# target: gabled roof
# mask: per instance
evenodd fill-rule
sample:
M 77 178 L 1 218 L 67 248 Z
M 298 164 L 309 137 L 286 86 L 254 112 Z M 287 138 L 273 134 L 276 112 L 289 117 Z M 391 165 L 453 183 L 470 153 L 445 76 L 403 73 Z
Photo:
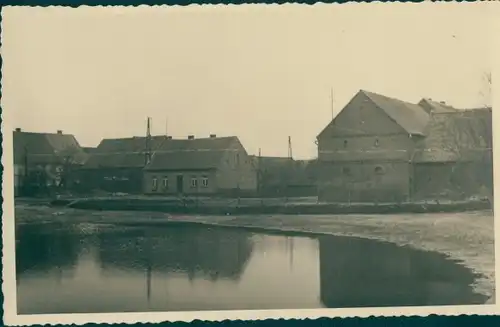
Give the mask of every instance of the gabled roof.
M 146 166 L 144 170 L 153 171 L 184 170 L 209 170 L 218 168 L 227 150 L 176 150 L 178 151 L 159 152 L 154 154 L 151 163 Z
M 429 116 L 425 110 L 421 106 L 407 102 L 398 99 L 392 98 L 371 92 L 364 90 L 359 91 L 367 96 L 375 105 L 381 109 L 394 121 L 410 134 L 420 135 L 424 135 L 425 128 L 429 120 Z
M 229 136 L 227 137 L 214 137 L 206 138 L 184 139 L 169 139 L 164 142 L 158 147 L 158 151 L 163 152 L 167 151 L 190 150 L 225 150 L 231 147 L 235 142 L 239 142 L 238 137 L 234 136 Z
M 59 163 L 63 160 L 70 159 L 72 163 L 79 164 L 83 164 L 88 157 L 79 144 L 74 135 L 58 133 L 39 133 L 19 131 L 13 131 L 14 159 L 14 163 L 24 163 L 27 155 L 28 161 L 39 164 L 52 163 Z
M 241 144 L 239 140 L 236 136 L 228 137 L 216 137 L 192 139 L 166 139 L 155 152 L 150 163 L 144 168 L 149 171 L 168 170 L 201 170 L 216 169 L 220 164 L 225 154 L 229 151 L 239 151 L 244 148 L 235 147 L 235 144 Z
M 433 113 L 426 131 L 427 136 L 418 143 L 413 160 L 415 162 L 439 162 L 462 161 L 470 161 L 481 160 L 490 156 L 492 149 L 492 116 L 491 109 L 476 109 L 472 110 L 462 110 L 454 112 L 438 113 Z
M 144 137 L 133 136 L 135 137 L 123 138 L 103 139 L 98 146 L 94 152 L 101 153 L 112 153 L 135 152 L 141 152 L 145 151 L 147 139 L 144 135 Z M 152 136 L 150 139 L 150 145 L 152 150 L 156 150 L 167 138 L 166 136 L 163 135 L 159 136 Z

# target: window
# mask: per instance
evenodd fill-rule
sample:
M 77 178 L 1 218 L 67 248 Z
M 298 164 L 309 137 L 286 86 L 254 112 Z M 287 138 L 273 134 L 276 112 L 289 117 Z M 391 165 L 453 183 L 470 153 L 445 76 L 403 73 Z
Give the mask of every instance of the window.
M 347 139 L 346 141 L 345 139 L 343 143 L 344 148 L 346 148 L 348 143 Z
M 202 186 L 204 187 L 208 187 L 208 178 L 207 176 L 203 176 L 202 179 Z
M 379 175 L 383 174 L 384 172 L 383 168 L 381 166 L 377 166 L 376 168 L 375 166 L 375 173 Z
M 158 188 L 157 182 L 157 178 L 155 177 L 153 177 L 152 182 L 152 190 L 153 192 L 157 191 L 157 186 Z
M 168 190 L 169 185 L 168 183 L 168 179 L 169 178 L 165 177 L 163 179 L 163 188 L 164 190 Z
M 378 138 L 376 139 L 375 140 L 375 144 L 374 142 L 375 147 L 378 147 L 379 146 L 379 142 Z
M 351 171 L 349 167 L 343 167 L 342 169 L 342 173 L 345 175 L 351 175 Z
M 192 177 L 191 180 L 191 186 L 192 188 L 196 188 L 198 186 L 197 179 L 196 177 Z

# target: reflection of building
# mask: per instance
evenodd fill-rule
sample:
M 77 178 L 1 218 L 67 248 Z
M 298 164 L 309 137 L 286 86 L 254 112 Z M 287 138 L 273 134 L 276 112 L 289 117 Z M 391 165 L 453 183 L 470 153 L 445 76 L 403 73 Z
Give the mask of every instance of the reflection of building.
M 74 267 L 77 261 L 80 243 L 78 239 L 75 235 L 62 231 L 53 230 L 53 226 L 43 227 L 39 225 L 23 225 L 16 228 L 16 247 L 15 251 L 16 261 L 16 274 L 19 276 L 26 272 L 31 270 L 42 271 L 54 268 L 67 268 Z
M 413 250 L 408 248 L 399 247 L 393 244 L 355 238 L 326 236 L 319 239 L 320 251 L 320 271 L 321 299 L 324 305 L 328 307 L 406 306 L 413 305 L 449 305 L 482 303 L 485 299 L 472 293 L 470 285 L 473 281 L 473 275 L 464 267 L 447 260 L 440 254 Z
M 199 274 L 214 279 L 223 278 L 238 279 L 251 255 L 252 249 L 252 243 L 247 234 L 238 231 L 210 229 L 195 227 L 177 227 L 168 229 L 154 230 L 135 230 L 124 233 L 119 233 L 111 235 L 107 234 L 100 235 L 100 246 L 99 250 L 101 264 L 104 269 L 115 267 L 130 270 L 146 270 L 149 266 L 153 271 L 172 272 L 180 272 L 185 273 L 192 278 Z

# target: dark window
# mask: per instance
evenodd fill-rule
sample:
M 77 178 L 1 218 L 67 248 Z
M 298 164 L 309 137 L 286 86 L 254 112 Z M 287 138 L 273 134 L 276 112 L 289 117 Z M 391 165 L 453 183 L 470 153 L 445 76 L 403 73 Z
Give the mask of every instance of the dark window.
M 378 147 L 379 146 L 379 142 L 378 137 L 375 141 L 374 145 L 376 146 L 374 147 Z
M 168 190 L 169 186 L 168 182 L 168 178 L 166 177 L 164 177 L 163 180 L 163 188 L 166 190 Z
M 343 167 L 342 169 L 342 173 L 345 175 L 351 175 L 351 169 L 348 167 Z
M 208 187 L 208 178 L 207 176 L 203 176 L 202 179 L 202 186 L 204 187 Z
M 348 143 L 347 139 L 346 141 L 345 139 L 343 143 L 344 147 L 345 148 L 346 148 Z
M 384 172 L 383 168 L 379 166 L 375 167 L 375 173 L 378 174 L 383 174 Z

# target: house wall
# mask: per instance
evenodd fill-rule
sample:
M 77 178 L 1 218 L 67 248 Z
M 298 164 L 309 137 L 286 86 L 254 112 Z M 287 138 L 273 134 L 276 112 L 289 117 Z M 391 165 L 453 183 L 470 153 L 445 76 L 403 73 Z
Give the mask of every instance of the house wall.
M 358 93 L 327 128 L 318 137 L 318 157 L 320 166 L 317 173 L 318 187 L 318 196 L 320 201 L 346 202 L 387 202 L 402 201 L 408 199 L 411 170 L 408 163 L 415 145 L 415 138 L 411 138 L 406 132 L 363 94 Z
M 493 167 L 492 163 L 471 162 L 459 163 L 449 162 L 451 163 L 425 163 L 415 164 L 414 171 L 413 200 L 432 200 L 441 199 L 462 200 L 474 196 L 487 196 L 484 189 L 493 190 Z
M 83 192 L 94 191 L 98 190 L 108 192 L 124 193 L 135 194 L 142 193 L 143 177 L 142 168 L 104 168 L 102 169 L 82 169 L 76 173 L 78 182 L 76 187 Z
M 233 193 L 246 194 L 255 193 L 257 190 L 257 171 L 248 155 L 242 145 L 238 142 L 237 144 L 233 144 L 232 151 L 227 151 L 223 157 L 216 174 L 216 185 L 219 193 Z
M 319 168 L 321 177 L 318 189 L 318 196 L 320 201 L 327 202 L 377 202 L 381 203 L 388 202 L 392 203 L 405 201 L 409 198 L 410 180 L 410 167 L 409 163 L 403 162 L 392 162 L 388 161 L 384 162 L 344 162 L 340 163 L 334 162 L 323 162 L 321 168 Z
M 229 149 L 222 157 L 218 168 L 202 171 L 185 171 L 181 170 L 173 171 L 145 171 L 143 189 L 146 194 L 178 194 L 177 181 L 177 175 L 183 175 L 183 194 L 190 194 L 208 195 L 212 194 L 225 195 L 252 194 L 256 192 L 257 186 L 257 172 L 244 148 L 239 142 L 234 142 Z M 163 189 L 163 177 L 168 178 L 168 189 Z M 158 187 L 156 191 L 153 190 L 153 179 L 158 178 Z M 197 187 L 191 187 L 191 178 L 197 178 Z M 204 187 L 202 182 L 203 178 L 208 178 L 208 185 Z
M 216 193 L 217 189 L 216 180 L 216 175 L 214 171 L 184 171 L 181 170 L 177 171 L 144 171 L 144 194 L 169 195 L 174 195 L 178 194 L 177 176 L 183 176 L 183 186 L 182 184 L 183 193 L 187 195 L 207 195 Z M 204 178 L 208 178 L 208 185 L 204 186 L 202 182 Z M 193 178 L 197 180 L 197 186 L 192 186 L 192 180 Z M 153 180 L 157 179 L 157 187 L 155 190 Z M 168 182 L 166 187 L 164 187 L 164 179 L 166 178 Z

